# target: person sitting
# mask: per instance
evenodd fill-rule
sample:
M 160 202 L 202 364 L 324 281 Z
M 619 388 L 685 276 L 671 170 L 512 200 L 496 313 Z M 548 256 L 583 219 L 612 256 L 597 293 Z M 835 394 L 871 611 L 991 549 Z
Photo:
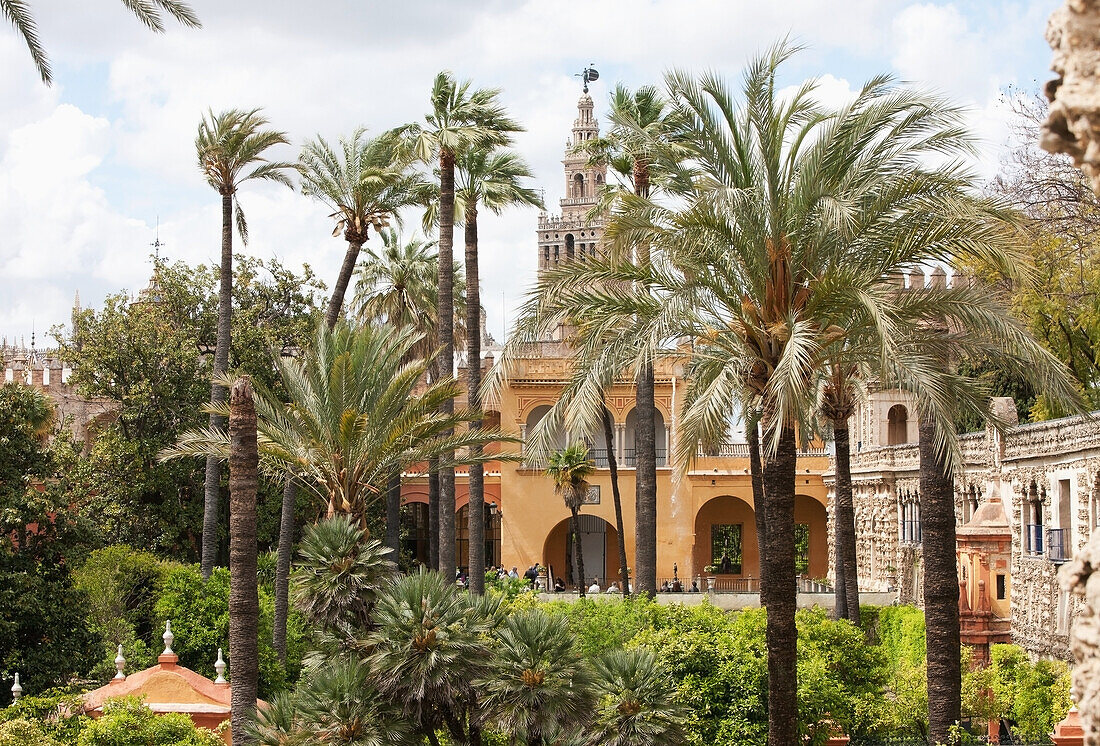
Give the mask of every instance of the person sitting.
M 604 592 L 607 594 L 612 594 L 619 593 L 620 589 L 617 581 L 612 581 Z
M 698 581 L 694 580 L 693 579 L 690 592 L 695 593 L 699 593 Z
M 563 592 L 567 589 L 564 580 L 560 577 L 556 577 L 554 583 L 554 592 L 559 593 Z
M 659 592 L 666 593 L 670 591 L 670 587 L 668 581 L 663 581 L 661 586 Z
M 681 581 L 677 577 L 673 582 L 671 586 L 671 592 L 678 593 L 682 593 L 684 589 Z
M 600 593 L 601 589 L 598 578 L 594 578 L 591 585 L 589 586 L 588 591 L 590 593 Z

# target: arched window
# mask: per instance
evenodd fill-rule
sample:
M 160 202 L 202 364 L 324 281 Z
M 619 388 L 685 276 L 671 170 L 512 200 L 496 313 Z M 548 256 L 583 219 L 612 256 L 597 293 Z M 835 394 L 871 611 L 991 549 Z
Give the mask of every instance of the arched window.
M 584 174 L 578 173 L 573 178 L 573 188 L 572 190 L 574 198 L 581 198 L 585 197 L 585 191 Z
M 565 254 L 566 260 L 572 260 L 574 257 L 575 246 L 573 234 L 568 234 L 565 236 L 566 246 L 566 250 Z
M 888 412 L 887 445 L 893 445 L 904 444 L 908 442 L 908 415 L 906 407 L 900 404 L 891 407 Z

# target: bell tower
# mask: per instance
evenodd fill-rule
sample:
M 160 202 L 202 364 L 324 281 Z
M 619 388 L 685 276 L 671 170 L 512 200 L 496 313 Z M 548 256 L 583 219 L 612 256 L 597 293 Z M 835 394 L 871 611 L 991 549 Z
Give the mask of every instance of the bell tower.
M 570 261 L 585 261 L 598 255 L 604 228 L 603 218 L 588 219 L 588 213 L 596 205 L 598 192 L 605 185 L 606 165 L 589 165 L 589 155 L 578 148 L 599 136 L 599 125 L 594 113 L 593 101 L 586 89 L 578 101 L 576 118 L 573 125 L 571 138 L 567 141 L 563 160 L 565 183 L 565 197 L 560 201 L 561 215 L 540 214 L 538 224 L 538 268 L 540 273 Z

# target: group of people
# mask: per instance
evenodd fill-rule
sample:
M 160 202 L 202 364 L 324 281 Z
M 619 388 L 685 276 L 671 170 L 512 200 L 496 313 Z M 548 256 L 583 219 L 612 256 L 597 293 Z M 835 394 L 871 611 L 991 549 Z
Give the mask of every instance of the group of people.
M 518 567 L 514 566 L 509 571 L 502 566 L 489 569 L 496 574 L 498 579 L 508 578 L 517 579 L 521 577 L 525 579 L 532 589 L 542 590 L 544 586 L 539 578 L 544 576 L 552 578 L 552 591 L 556 593 L 566 592 L 567 587 L 563 578 L 554 575 L 552 567 L 548 569 L 535 562 L 520 575 Z M 658 591 L 664 593 L 700 592 L 698 581 L 694 579 L 689 587 L 685 587 L 684 583 L 677 577 L 671 581 L 665 580 Z M 601 585 L 598 577 L 593 577 L 592 583 L 587 589 L 587 593 L 592 594 L 602 593 L 609 594 L 621 593 L 621 587 L 618 581 L 612 581 L 605 589 Z M 459 569 L 456 573 L 456 582 L 465 588 L 467 584 L 466 574 Z M 633 584 L 630 584 L 629 592 L 633 592 Z

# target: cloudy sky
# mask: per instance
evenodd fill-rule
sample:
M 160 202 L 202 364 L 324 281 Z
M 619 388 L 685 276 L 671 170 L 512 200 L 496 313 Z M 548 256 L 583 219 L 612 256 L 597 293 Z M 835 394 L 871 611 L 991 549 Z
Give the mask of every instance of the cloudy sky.
M 1042 36 L 1047 17 L 1061 0 L 926 2 L 883 0 L 591 0 L 565 3 L 546 0 L 312 0 L 192 0 L 204 28 L 190 31 L 171 24 L 166 35 L 149 34 L 116 0 L 39 0 L 32 5 L 54 66 L 55 86 L 42 85 L 21 42 L 7 26 L 0 31 L 0 337 L 30 342 L 30 332 L 66 322 L 77 290 L 85 306 L 98 306 L 105 295 L 146 285 L 157 218 L 167 258 L 216 263 L 220 244 L 220 203 L 196 169 L 193 142 L 198 121 L 207 109 L 264 107 L 273 124 L 287 131 L 296 145 L 278 154 L 289 161 L 302 141 L 319 133 L 332 139 L 362 124 L 374 132 L 423 117 L 431 80 L 441 68 L 503 90 L 503 101 L 528 130 L 516 139 L 552 209 L 563 194 L 560 162 L 580 91 L 574 74 L 592 61 L 602 75 L 591 91 L 601 114 L 611 84 L 656 82 L 667 69 L 716 70 L 735 80 L 748 57 L 785 34 L 809 47 L 786 68 L 786 85 L 821 76 L 823 96 L 841 98 L 869 76 L 883 71 L 947 94 L 967 107 L 983 148 L 979 170 L 994 175 L 1006 138 L 1003 91 L 1011 85 L 1033 90 L 1048 78 L 1049 51 Z M 344 250 L 321 206 L 286 188 L 248 185 L 240 194 L 252 231 L 247 253 L 312 267 L 331 285 Z M 513 308 L 534 276 L 536 210 L 518 210 L 482 221 L 483 291 L 490 332 L 500 339 L 506 308 Z

